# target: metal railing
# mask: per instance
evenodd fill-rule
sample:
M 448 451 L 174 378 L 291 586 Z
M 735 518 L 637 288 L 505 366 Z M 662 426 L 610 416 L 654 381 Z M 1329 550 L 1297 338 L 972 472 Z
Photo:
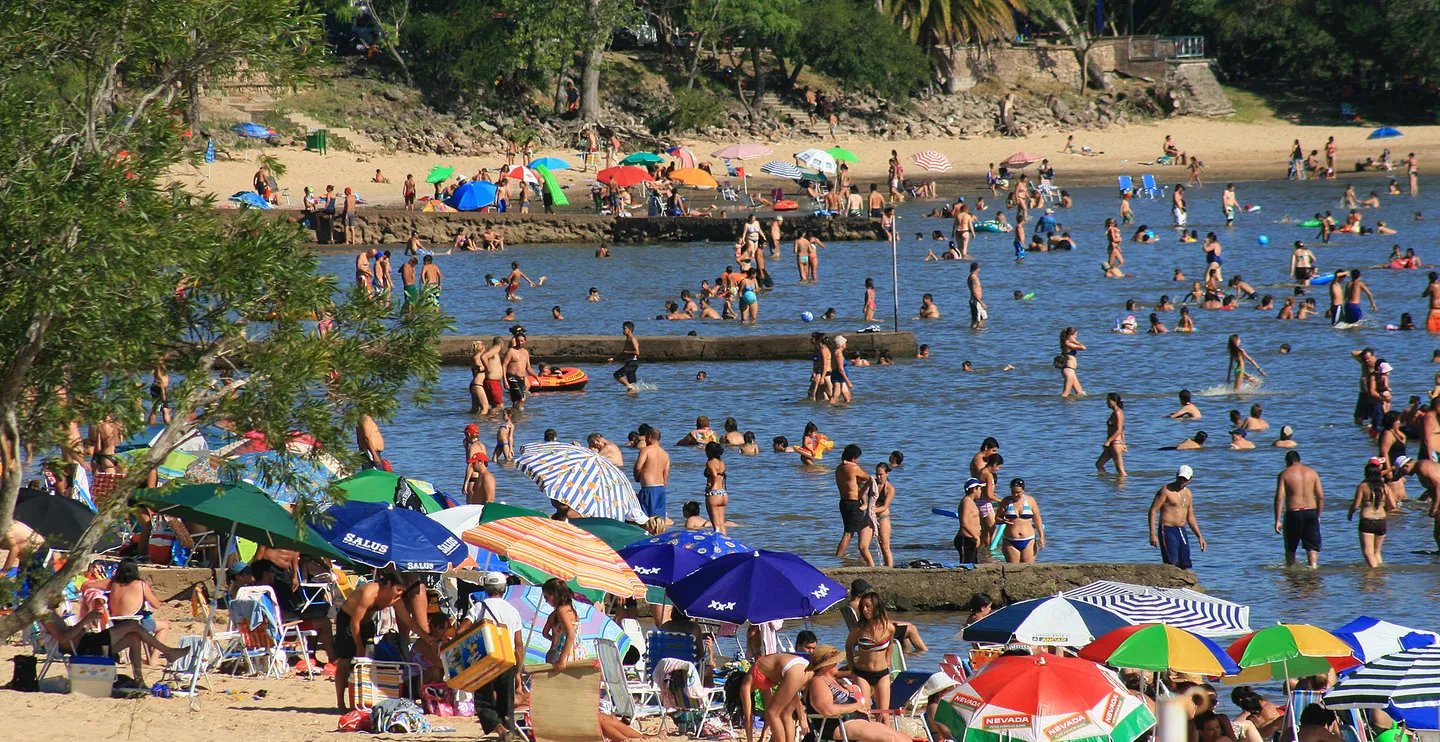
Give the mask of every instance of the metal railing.
M 1132 60 L 1205 58 L 1205 37 L 1198 35 L 1189 36 L 1180 36 L 1128 37 L 1128 58 Z

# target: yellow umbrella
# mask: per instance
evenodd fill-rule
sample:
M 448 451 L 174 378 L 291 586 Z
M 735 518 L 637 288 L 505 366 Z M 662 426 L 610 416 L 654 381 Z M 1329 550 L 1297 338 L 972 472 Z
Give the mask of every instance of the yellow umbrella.
M 571 524 L 534 516 L 523 516 L 502 519 L 480 524 L 463 532 L 462 540 L 495 553 L 507 559 L 520 562 L 567 581 L 574 580 L 581 586 L 624 597 L 645 597 L 646 588 L 634 571 L 614 550 L 598 537 Z
M 698 168 L 685 168 L 672 171 L 669 176 L 670 179 L 679 182 L 696 187 L 705 188 L 715 188 L 719 185 L 710 173 Z

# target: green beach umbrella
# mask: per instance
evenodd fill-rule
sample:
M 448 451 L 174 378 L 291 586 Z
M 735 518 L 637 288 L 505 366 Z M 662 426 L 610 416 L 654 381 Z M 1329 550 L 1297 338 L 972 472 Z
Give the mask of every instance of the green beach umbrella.
M 630 155 L 621 160 L 621 165 L 646 165 L 664 162 L 661 156 L 648 152 L 638 152 Z
M 317 555 L 350 563 L 349 558 L 336 550 L 308 525 L 297 523 L 292 515 L 257 487 L 245 482 L 234 483 L 186 485 L 172 490 L 154 489 L 138 491 L 136 498 L 160 513 L 207 526 L 218 533 L 231 534 L 270 547 Z
M 613 519 L 596 517 L 592 518 L 571 518 L 569 522 L 579 528 L 599 538 L 609 546 L 617 551 L 625 547 L 650 537 L 650 533 L 637 525 Z
M 388 472 L 378 469 L 367 469 L 346 479 L 335 482 L 335 488 L 344 493 L 344 500 L 380 503 L 395 503 L 395 490 L 401 477 L 393 472 Z M 428 483 L 407 479 L 406 482 L 410 490 L 420 501 L 425 513 L 433 513 L 445 509 L 433 495 L 434 488 Z
M 1349 645 L 1329 632 L 1314 626 L 1305 624 L 1277 624 L 1251 633 L 1238 639 L 1225 651 L 1242 670 L 1230 683 L 1255 683 L 1314 675 L 1326 674 L 1331 670 L 1341 671 L 1358 664 Z
M 847 149 L 840 147 L 835 147 L 825 151 L 836 161 L 859 162 L 859 158 L 852 152 Z
M 454 167 L 442 166 L 434 166 L 426 178 L 426 182 L 432 184 L 438 184 L 450 178 L 454 171 Z

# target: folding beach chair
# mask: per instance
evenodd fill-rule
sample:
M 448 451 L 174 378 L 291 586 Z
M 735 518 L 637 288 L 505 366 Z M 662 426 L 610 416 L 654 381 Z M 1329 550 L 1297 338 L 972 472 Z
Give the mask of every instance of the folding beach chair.
M 1164 188 L 1157 186 L 1153 174 L 1144 174 L 1142 177 L 1142 186 L 1139 194 L 1148 198 L 1153 199 L 1164 194 Z
M 1120 194 L 1122 197 L 1126 194 L 1134 191 L 1133 181 L 1131 176 L 1125 175 L 1120 175 L 1118 178 L 1118 183 Z
M 420 677 L 421 668 L 417 663 L 378 661 L 367 658 L 357 658 L 352 661 L 352 673 L 350 679 L 350 688 L 353 699 L 353 708 L 357 710 L 369 710 L 382 701 L 389 699 L 415 697 L 414 688 L 418 681 L 411 679 Z
M 285 654 L 287 646 L 305 660 L 307 679 L 313 679 L 315 674 L 314 663 L 310 661 L 308 637 L 315 636 L 317 632 L 301 629 L 301 621 L 287 622 L 283 620 L 280 605 L 273 588 L 269 586 L 250 586 L 238 590 L 231 609 L 232 614 L 237 613 L 236 604 L 252 601 L 258 603 L 264 620 L 260 625 L 250 622 L 241 622 L 237 627 L 232 619 L 232 627 L 240 631 L 244 648 L 243 656 L 250 671 L 256 672 L 254 660 L 263 656 L 267 659 L 266 675 L 280 678 L 288 667 Z
M 596 639 L 595 644 L 602 677 L 602 688 L 614 707 L 614 715 L 638 727 L 640 720 L 663 717 L 664 711 L 658 704 L 658 694 L 647 687 L 633 688 L 620 658 L 618 647 L 612 639 Z
M 726 201 L 739 201 L 739 194 L 729 180 L 722 182 L 719 192 L 720 197 Z
M 1060 189 L 1057 188 L 1050 179 L 1041 178 L 1037 187 L 1037 192 L 1045 203 L 1058 203 L 1060 199 Z
M 704 688 L 700 680 L 700 672 L 694 663 L 676 658 L 666 658 L 657 664 L 664 681 L 660 695 L 660 704 L 663 710 L 658 736 L 664 736 L 667 721 L 673 719 L 677 733 L 688 733 L 693 739 L 699 739 L 704 731 L 706 722 L 713 719 L 717 721 L 728 730 L 733 737 L 738 736 L 724 712 L 723 687 Z
M 890 700 L 891 709 L 886 710 L 892 726 L 914 738 L 922 736 L 931 742 L 935 742 L 924 717 L 925 708 L 928 699 L 919 694 L 932 673 L 907 670 L 896 675 L 891 681 Z M 916 726 L 923 730 L 920 735 L 914 734 Z

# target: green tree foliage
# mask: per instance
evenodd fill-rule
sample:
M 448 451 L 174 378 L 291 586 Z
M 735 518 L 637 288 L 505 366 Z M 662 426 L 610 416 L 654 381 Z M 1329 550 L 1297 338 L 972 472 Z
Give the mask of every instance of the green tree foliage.
M 21 455 L 26 449 L 80 460 L 72 425 L 108 417 L 138 431 L 146 400 L 142 377 L 164 357 L 172 378 L 173 421 L 131 469 L 74 550 L 65 568 L 39 586 L 15 613 L 0 618 L 0 637 L 10 636 L 55 602 L 64 583 L 85 567 L 87 554 L 104 529 L 127 512 L 130 493 L 194 430 L 223 420 L 281 442 L 294 431 L 307 431 L 329 455 L 353 462 L 346 443 L 361 414 L 385 419 L 408 397 L 422 403 L 439 370 L 433 340 L 449 321 L 434 309 L 397 314 L 388 303 L 338 295 L 332 278 L 320 275 L 296 225 L 251 214 L 224 219 L 212 203 L 163 184 L 174 167 L 185 167 L 185 133 L 177 107 L 186 105 L 184 79 L 209 79 L 243 70 L 282 85 L 318 62 L 318 20 L 292 0 L 41 0 L 0 5 L 0 39 L 6 39 L 0 92 L 0 241 L 6 264 L 0 280 L 0 533 L 9 528 L 21 479 Z M 308 322 L 327 313 L 335 318 L 335 330 L 321 337 Z
M 667 132 L 679 133 L 699 130 L 707 127 L 719 125 L 723 119 L 725 109 L 723 103 L 708 91 L 697 89 L 682 89 L 674 90 L 673 102 L 663 110 L 647 118 L 647 128 L 657 135 Z
M 1014 13 L 1024 9 L 1023 0 L 883 0 L 885 13 L 908 32 L 910 40 L 929 54 L 932 65 L 940 77 L 948 82 L 954 78 L 959 46 L 971 43 L 987 43 L 1014 33 Z
M 804 31 L 793 34 L 783 50 L 798 68 L 805 65 L 839 80 L 846 86 L 872 89 L 883 97 L 897 99 L 906 97 L 926 84 L 929 78 L 929 66 L 924 52 L 908 38 L 903 30 L 891 23 L 867 0 L 818 0 L 800 5 L 795 10 L 796 26 Z

